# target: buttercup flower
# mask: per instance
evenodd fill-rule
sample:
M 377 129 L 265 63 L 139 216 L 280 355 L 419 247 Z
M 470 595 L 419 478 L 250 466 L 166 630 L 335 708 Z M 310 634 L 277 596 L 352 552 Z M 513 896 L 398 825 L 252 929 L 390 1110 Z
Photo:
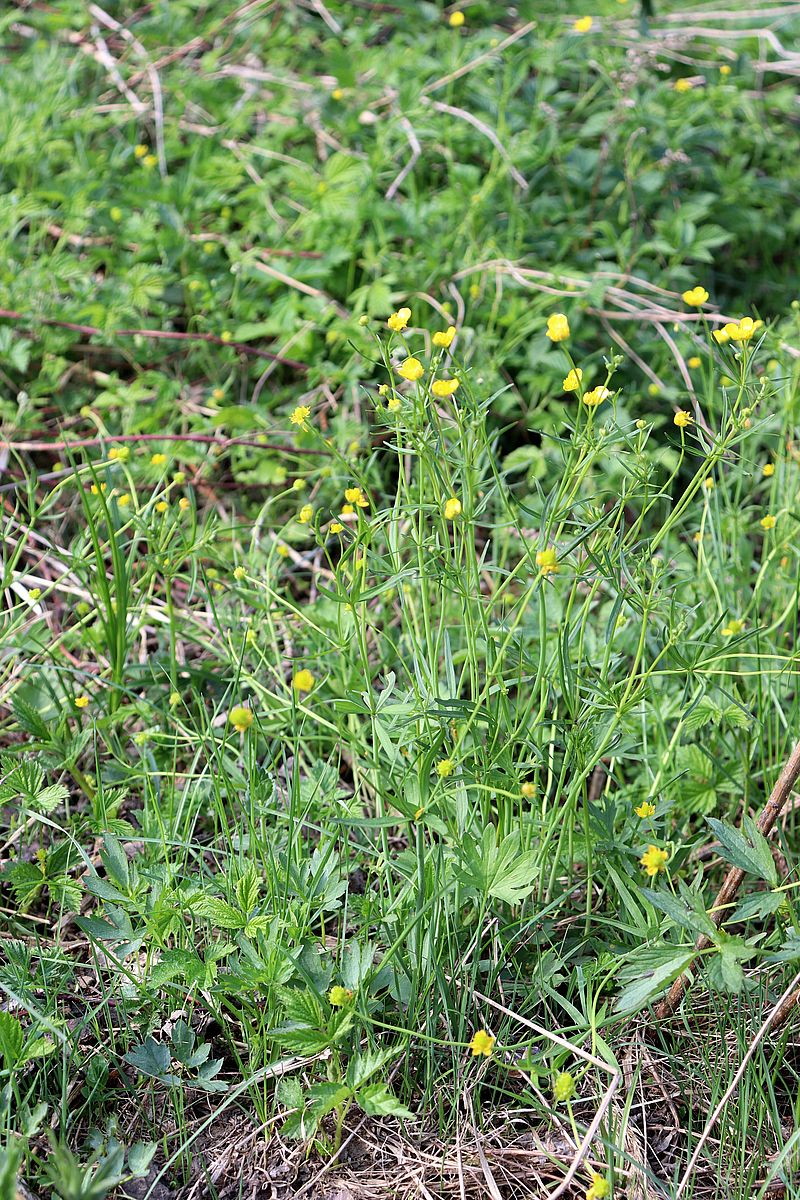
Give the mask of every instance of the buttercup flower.
M 700 357 L 696 356 L 693 356 L 688 359 L 687 364 L 689 368 L 693 369 L 697 369 L 702 365 L 702 361 Z
M 336 101 L 341 101 L 344 96 L 344 91 L 341 87 L 337 87 L 332 90 L 331 94 L 331 98 Z
M 235 580 L 239 581 L 243 580 L 246 576 L 246 569 L 241 566 L 237 566 L 234 570 L 233 575 Z
M 295 407 L 291 414 L 290 419 L 291 424 L 298 426 L 304 426 L 311 413 L 310 407 L 306 405 L 300 405 Z
M 388 328 L 396 332 L 400 332 L 406 328 L 411 316 L 411 310 L 407 307 L 403 307 L 389 317 L 387 321 Z
M 575 1082 L 573 1076 L 568 1072 L 564 1071 L 557 1074 L 554 1080 L 553 1089 L 553 1095 L 554 1099 L 557 1103 L 566 1101 L 572 1098 L 575 1092 Z
M 126 507 L 130 504 L 131 498 L 130 493 L 122 493 L 118 498 L 117 502 L 119 507 Z
M 141 159 L 145 157 L 148 153 L 148 149 L 147 145 L 143 144 L 137 144 L 134 148 L 134 155 L 137 159 Z
M 451 759 L 447 758 L 439 761 L 436 765 L 436 771 L 440 778 L 446 778 L 453 775 L 455 768 L 455 764 Z
M 679 93 L 683 93 L 693 89 L 694 83 L 691 79 L 683 77 L 676 80 L 673 85 L 675 91 Z
M 585 1195 L 585 1200 L 603 1200 L 610 1195 L 610 1185 L 607 1179 L 603 1176 L 593 1171 L 591 1178 L 591 1184 L 587 1189 Z
M 682 300 L 688 305 L 694 307 L 700 307 L 708 301 L 709 297 L 708 291 L 700 285 L 696 286 L 682 293 Z
M 249 708 L 239 705 L 232 708 L 228 715 L 228 720 L 237 732 L 244 733 L 249 729 L 253 722 L 254 717 L 252 712 Z
M 76 697 L 74 701 L 75 706 L 80 709 L 87 707 L 90 703 L 90 698 L 86 695 L 81 695 Z
M 294 674 L 292 681 L 292 688 L 299 693 L 312 691 L 315 681 L 313 674 L 309 669 L 304 668 Z
M 346 489 L 344 495 L 347 502 L 362 508 L 369 507 L 369 502 L 363 494 L 361 488 L 356 486 Z
M 612 395 L 611 391 L 603 385 L 599 385 L 590 391 L 586 392 L 582 397 L 583 403 L 590 407 L 596 407 Z
M 578 391 L 583 379 L 583 371 L 579 368 L 575 368 L 570 370 L 562 382 L 562 387 L 564 392 Z
M 718 344 L 725 344 L 730 340 L 730 336 L 727 330 L 728 326 L 723 326 L 722 328 L 716 329 L 712 332 L 712 336 Z
M 578 33 L 585 33 L 591 30 L 593 23 L 593 18 L 589 15 L 576 19 L 573 24 L 573 30 Z
M 655 805 L 646 800 L 633 810 L 640 819 L 646 819 L 655 815 L 656 809 Z
M 546 576 L 558 572 L 558 563 L 556 550 L 552 547 L 537 552 L 535 562 L 540 569 L 542 574 Z
M 454 394 L 460 385 L 459 379 L 452 379 L 450 380 L 435 380 L 431 386 L 431 390 L 434 395 L 440 398 L 448 397 Z
M 727 637 L 737 635 L 743 631 L 745 627 L 745 622 L 740 619 L 733 619 L 721 630 L 722 636 Z
M 298 514 L 298 521 L 302 524 L 306 524 L 311 520 L 313 513 L 313 505 L 307 504 L 303 506 Z
M 451 325 L 444 331 L 438 331 L 433 334 L 432 341 L 435 346 L 445 348 L 449 348 L 455 338 L 457 330 L 455 326 Z
M 450 14 L 448 24 L 453 28 L 459 28 L 463 26 L 465 21 L 465 16 L 463 12 L 458 9 Z
M 335 534 L 341 533 L 344 529 L 344 525 L 337 521 L 331 523 L 329 530 L 330 533 Z
M 443 510 L 444 515 L 447 520 L 454 520 L 462 513 L 462 505 L 459 499 L 455 497 L 450 497 L 445 503 Z
M 762 475 L 765 477 L 770 477 L 774 475 L 775 469 L 775 465 L 772 463 L 766 463 L 762 468 Z
M 567 317 L 561 313 L 550 314 L 547 320 L 546 336 L 553 342 L 559 342 L 568 339 L 570 335 L 570 329 Z
M 713 478 L 709 476 L 705 478 L 702 482 L 702 486 L 708 491 L 712 490 L 715 486 L 715 482 Z
M 530 799 L 534 797 L 536 793 L 536 785 L 531 781 L 525 781 L 521 786 L 520 791 L 523 798 Z
M 420 379 L 424 373 L 424 368 L 421 362 L 417 359 L 413 357 L 408 357 L 397 369 L 398 374 L 407 380 L 412 382 Z
M 112 460 L 123 462 L 127 461 L 130 456 L 130 451 L 129 446 L 114 446 L 110 448 L 108 457 Z
M 650 844 L 640 860 L 641 865 L 648 877 L 653 877 L 665 869 L 669 856 L 667 851 Z
M 776 524 L 777 518 L 771 514 L 766 514 L 760 521 L 761 528 L 767 531 L 772 530 Z
M 152 466 L 161 466 L 165 464 L 167 460 L 165 453 L 155 453 L 151 455 L 150 462 Z
M 190 503 L 189 499 L 185 497 L 181 497 L 178 503 L 178 506 L 181 511 L 187 511 L 190 507 Z
M 352 990 L 339 985 L 334 985 L 328 994 L 328 1000 L 332 1007 L 345 1007 L 352 999 L 354 994 Z
M 474 1035 L 469 1045 L 473 1057 L 484 1056 L 488 1058 L 492 1055 L 496 1039 L 485 1030 L 478 1030 Z
M 168 511 L 169 506 L 167 501 L 161 500 L 155 504 L 155 509 L 158 513 L 162 514 Z
M 685 410 L 679 409 L 674 416 L 674 425 L 682 429 L 688 427 L 693 423 L 693 418 L 689 412 Z
M 730 75 L 731 71 L 730 65 L 726 64 L 722 64 L 719 69 L 720 73 L 723 77 Z

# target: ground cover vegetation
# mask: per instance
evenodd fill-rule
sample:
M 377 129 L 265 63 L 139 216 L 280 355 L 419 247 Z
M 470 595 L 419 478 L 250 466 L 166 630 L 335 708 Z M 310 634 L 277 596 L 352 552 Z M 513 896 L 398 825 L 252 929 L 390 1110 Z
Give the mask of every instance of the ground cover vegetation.
M 404 1196 L 763 1197 L 798 1194 L 797 863 L 798 403 L 800 373 L 798 3 L 538 4 L 185 0 L 97 3 L 8 3 L 0 14 L 0 437 L 3 605 L 0 623 L 0 1197 Z

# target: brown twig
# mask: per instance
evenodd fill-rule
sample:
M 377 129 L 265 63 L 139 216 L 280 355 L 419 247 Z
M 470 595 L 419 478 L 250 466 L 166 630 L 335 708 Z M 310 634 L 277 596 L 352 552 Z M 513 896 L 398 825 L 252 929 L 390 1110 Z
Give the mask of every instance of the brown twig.
M 786 762 L 765 806 L 758 819 L 757 828 L 762 835 L 768 835 L 774 826 L 800 774 L 800 740 Z M 720 926 L 747 873 L 742 868 L 730 868 L 718 893 L 709 915 L 714 925 Z M 689 973 L 685 972 L 675 980 L 666 997 L 655 1009 L 658 1020 L 663 1020 L 671 1015 L 680 1002 L 689 983 L 690 973 L 697 969 L 693 963 Z M 712 943 L 707 935 L 700 935 L 695 944 L 695 949 L 698 954 Z
M 140 336 L 156 340 L 195 341 L 223 345 L 254 356 L 273 360 L 302 371 L 307 369 L 305 364 L 253 347 L 246 343 L 230 341 L 216 335 L 205 333 L 195 333 L 147 329 L 119 329 L 111 332 L 114 337 L 127 337 Z M 0 319 L 34 323 L 39 322 L 46 325 L 63 328 L 89 336 L 104 336 L 104 331 L 96 327 L 45 317 L 38 317 L 13 310 L 0 309 Z

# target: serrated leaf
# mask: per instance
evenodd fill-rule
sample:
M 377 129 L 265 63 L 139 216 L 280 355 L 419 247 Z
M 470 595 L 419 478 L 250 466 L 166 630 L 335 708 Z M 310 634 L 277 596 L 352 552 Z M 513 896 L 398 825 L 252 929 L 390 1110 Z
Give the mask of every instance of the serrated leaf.
M 742 823 L 744 833 L 726 822 L 713 818 L 707 818 L 708 823 L 720 843 L 720 855 L 732 865 L 764 880 L 773 887 L 777 886 L 778 880 L 777 869 L 767 840 L 749 816 L 744 816 Z
M 214 926 L 223 929 L 236 929 L 243 928 L 247 923 L 246 916 L 218 897 L 208 896 L 200 896 L 192 901 L 191 908 L 192 912 L 211 921 Z
M 616 999 L 615 1010 L 628 1016 L 639 1010 L 654 999 L 685 970 L 689 967 L 695 956 L 694 949 L 664 946 L 646 949 L 636 954 L 620 973 L 619 980 L 630 980 Z
M 367 1115 L 374 1116 L 390 1115 L 405 1120 L 415 1120 L 414 1114 L 383 1084 L 375 1083 L 360 1090 L 356 1097 L 357 1102 L 361 1108 Z

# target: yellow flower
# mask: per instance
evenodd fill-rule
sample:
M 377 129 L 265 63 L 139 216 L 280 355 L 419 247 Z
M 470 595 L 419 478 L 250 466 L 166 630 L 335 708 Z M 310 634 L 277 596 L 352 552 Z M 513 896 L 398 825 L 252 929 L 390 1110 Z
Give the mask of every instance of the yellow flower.
M 450 777 L 454 773 L 455 767 L 453 760 L 447 758 L 439 761 L 436 765 L 436 771 L 440 778 L 445 778 Z
M 603 1200 L 610 1195 L 610 1185 L 607 1179 L 603 1176 L 593 1171 L 591 1178 L 591 1184 L 587 1189 L 585 1195 L 585 1200 Z
M 583 379 L 583 371 L 579 368 L 575 368 L 570 370 L 562 382 L 562 387 L 564 392 L 578 391 Z
M 114 446 L 109 451 L 109 459 L 124 462 L 128 460 L 130 455 L 130 451 L 129 446 Z
M 331 94 L 331 98 L 336 101 L 340 101 L 343 99 L 344 93 L 343 89 L 341 87 L 337 87 L 332 90 Z
M 693 369 L 697 369 L 702 365 L 702 361 L 700 357 L 696 356 L 693 356 L 688 359 L 688 364 L 689 368 Z
M 775 527 L 777 518 L 771 514 L 766 514 L 760 521 L 761 527 L 766 531 L 772 530 Z
M 443 398 L 453 395 L 460 385 L 460 381 L 455 378 L 450 380 L 435 380 L 431 386 L 431 390 L 434 395 L 439 398 Z
M 360 487 L 352 487 L 345 490 L 345 499 L 348 503 L 356 505 L 362 508 L 368 507 L 369 503 L 365 496 L 364 496 Z
M 728 327 L 727 325 L 719 329 L 715 329 L 712 333 L 714 340 L 719 344 L 725 344 L 730 340 L 730 336 L 727 331 Z
M 584 404 L 590 407 L 595 407 L 612 395 L 611 391 L 603 385 L 599 385 L 590 391 L 585 393 L 582 398 Z
M 558 1103 L 567 1101 L 575 1094 L 575 1082 L 572 1075 L 568 1072 L 564 1071 L 557 1074 L 554 1080 L 553 1091 L 554 1100 Z
M 700 307 L 708 301 L 709 297 L 708 291 L 700 285 L 696 285 L 695 287 L 682 293 L 682 299 L 688 305 L 694 307 Z
M 558 571 L 558 563 L 556 550 L 552 547 L 537 552 L 535 562 L 540 569 L 542 574 L 546 576 Z
M 304 426 L 311 412 L 310 407 L 305 405 L 299 405 L 295 407 L 290 416 L 290 423 L 297 426 Z
M 593 18 L 589 15 L 576 19 L 573 24 L 573 30 L 578 33 L 585 33 L 590 31 L 593 25 Z
M 243 580 L 246 576 L 246 570 L 243 566 L 239 566 L 234 569 L 233 575 L 235 580 L 239 581 Z
M 190 503 L 189 498 L 183 497 L 178 501 L 178 506 L 181 511 L 187 511 L 190 507 Z
M 352 1000 L 354 994 L 352 990 L 340 985 L 334 985 L 328 994 L 328 1000 L 332 1007 L 344 1007 Z
M 124 215 L 122 209 L 117 206 L 113 206 L 109 211 L 109 215 L 112 221 L 119 223 L 122 219 Z
M 568 339 L 570 335 L 570 329 L 567 317 L 561 313 L 556 313 L 549 316 L 547 322 L 546 336 L 553 342 L 559 342 Z
M 459 28 L 463 26 L 465 21 L 465 17 L 463 11 L 457 10 L 450 14 L 448 22 L 451 28 Z
M 303 506 L 298 514 L 298 521 L 302 524 L 306 524 L 311 520 L 313 513 L 313 505 L 307 504 Z
M 713 478 L 709 476 L 704 479 L 701 485 L 708 491 L 712 490 L 715 486 L 715 482 Z
M 520 792 L 523 798 L 530 799 L 534 797 L 536 793 L 536 785 L 531 781 L 525 781 L 521 786 Z
M 157 512 L 162 514 L 167 511 L 169 506 L 167 502 L 162 500 L 155 504 L 155 509 Z
M 496 1042 L 496 1038 L 485 1030 L 478 1030 L 474 1035 L 469 1045 L 473 1057 L 484 1056 L 488 1058 L 492 1056 L 493 1050 Z
M 760 320 L 755 321 L 749 317 L 744 317 L 737 323 L 729 323 L 724 328 L 728 333 L 732 341 L 748 341 L 763 324 Z
M 82 709 L 86 707 L 90 704 L 90 697 L 84 694 L 79 696 L 75 698 L 74 703 L 77 708 Z
M 450 520 L 456 519 L 462 513 L 462 505 L 459 499 L 455 497 L 450 497 L 445 503 L 443 510 L 445 519 Z
M 660 395 L 661 390 L 660 386 L 656 382 L 651 382 L 648 386 L 648 394 L 653 397 Z
M 424 373 L 424 368 L 421 362 L 417 359 L 413 357 L 406 358 L 401 366 L 397 368 L 398 374 L 408 381 L 415 381 L 421 378 Z
M 292 686 L 295 691 L 300 692 L 310 692 L 314 686 L 315 679 L 311 671 L 307 668 L 303 668 L 294 674 L 292 681 Z
M 158 161 L 157 156 L 153 154 L 147 154 L 141 161 L 144 168 L 150 170 L 156 166 Z
M 38 587 L 34 587 L 29 590 L 28 596 L 32 601 L 36 601 L 40 599 L 42 594 L 42 589 Z
M 170 693 L 169 699 L 169 703 L 170 707 L 176 707 L 180 704 L 181 700 L 181 696 L 178 691 L 174 691 Z
M 92 495 L 98 495 L 106 491 L 107 487 L 106 482 L 101 482 L 99 486 L 95 484 L 91 484 L 90 491 Z
M 772 463 L 766 463 L 762 468 L 762 475 L 765 477 L 770 477 L 774 475 L 775 469 L 775 465 Z
M 679 93 L 683 93 L 693 89 L 694 85 L 692 80 L 684 77 L 676 80 L 673 85 L 675 91 Z
M 285 558 L 289 556 L 289 550 L 287 546 L 283 543 L 278 543 L 276 550 L 279 556 Z
M 685 410 L 679 409 L 674 416 L 674 425 L 682 429 L 687 427 L 693 423 L 693 418 L 689 412 Z
M 120 495 L 117 501 L 119 507 L 126 507 L 130 504 L 131 498 L 130 493 L 124 493 Z
M 161 466 L 165 464 L 167 460 L 165 453 L 153 453 L 150 460 L 151 465 L 156 466 Z
M 666 851 L 651 844 L 647 848 L 640 861 L 642 867 L 645 871 L 648 877 L 653 877 L 665 869 L 669 856 Z
M 331 524 L 329 528 L 330 533 L 335 534 L 341 533 L 344 529 L 344 525 L 337 521 Z
M 147 145 L 143 144 L 137 144 L 134 148 L 134 154 L 137 159 L 141 159 L 145 157 L 148 153 L 148 149 Z
M 730 75 L 731 71 L 730 65 L 726 64 L 722 64 L 719 69 L 720 73 L 723 77 Z
M 399 410 L 401 406 L 401 399 L 397 396 L 392 396 L 387 403 L 387 409 L 391 412 L 395 412 Z
M 745 627 L 745 622 L 740 619 L 731 619 L 725 627 L 721 630 L 722 636 L 728 637 L 737 635 L 743 631 Z
M 342 506 L 341 515 L 346 516 L 351 515 L 355 512 L 354 505 L 347 503 Z
M 407 307 L 403 307 L 389 317 L 387 321 L 388 328 L 396 332 L 400 332 L 406 328 L 411 316 L 411 310 Z
M 640 819 L 646 819 L 653 816 L 656 811 L 656 806 L 646 800 L 633 810 Z
M 240 705 L 232 708 L 228 715 L 228 720 L 237 732 L 241 733 L 245 733 L 253 723 L 254 716 L 252 711 L 244 706 Z
M 432 337 L 432 341 L 435 346 L 445 348 L 449 348 L 455 338 L 457 330 L 455 326 L 451 325 L 444 331 L 439 331 L 434 333 Z

